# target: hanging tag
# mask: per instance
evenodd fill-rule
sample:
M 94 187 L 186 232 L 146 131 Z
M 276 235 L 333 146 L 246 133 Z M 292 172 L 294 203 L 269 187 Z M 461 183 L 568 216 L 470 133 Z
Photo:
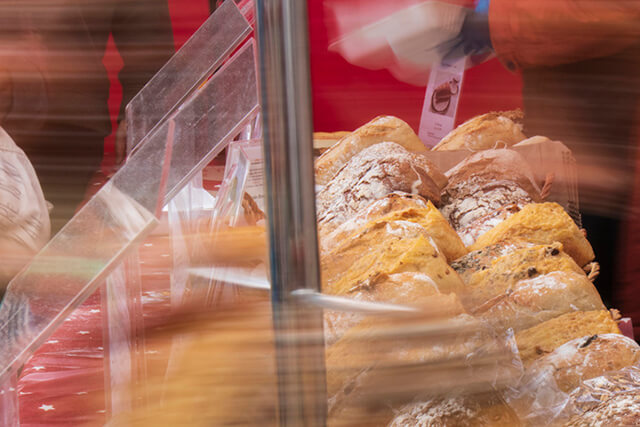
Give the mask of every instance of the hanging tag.
M 433 147 L 455 127 L 455 121 L 468 57 L 464 57 L 447 65 L 440 64 L 432 68 L 427 87 L 421 118 L 419 133 L 419 137 L 427 147 Z

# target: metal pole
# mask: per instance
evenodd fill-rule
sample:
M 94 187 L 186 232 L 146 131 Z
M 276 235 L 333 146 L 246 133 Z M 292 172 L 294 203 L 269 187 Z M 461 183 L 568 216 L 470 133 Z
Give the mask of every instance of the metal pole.
M 279 419 L 282 426 L 324 426 L 326 422 L 326 387 L 321 309 L 297 305 L 290 292 L 299 289 L 320 290 L 320 276 L 316 227 L 312 134 L 312 122 L 307 6 L 306 0 L 256 0 L 256 15 L 260 62 L 260 70 L 264 133 L 265 174 L 270 243 L 270 265 L 274 327 L 276 336 L 277 363 L 279 383 Z M 311 330 L 317 339 L 304 342 L 299 338 Z

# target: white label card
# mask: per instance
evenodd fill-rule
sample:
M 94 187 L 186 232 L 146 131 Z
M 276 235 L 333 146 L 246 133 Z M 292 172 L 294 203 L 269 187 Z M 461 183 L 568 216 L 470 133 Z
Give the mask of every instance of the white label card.
M 440 64 L 433 67 L 431 71 L 425 97 L 421 118 L 419 133 L 419 137 L 427 147 L 433 147 L 454 128 L 459 101 L 463 84 L 464 74 L 467 67 L 467 56 L 447 65 Z

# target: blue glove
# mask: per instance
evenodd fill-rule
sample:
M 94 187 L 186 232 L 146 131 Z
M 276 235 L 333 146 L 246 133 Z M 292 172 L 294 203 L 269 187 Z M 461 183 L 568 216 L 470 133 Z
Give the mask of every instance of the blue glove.
M 489 4 L 490 0 L 479 0 L 474 10 L 469 9 L 466 15 L 460 32 L 457 37 L 444 43 L 438 47 L 443 56 L 442 64 L 447 65 L 465 56 L 473 56 L 491 53 L 493 49 L 490 36 L 489 25 Z

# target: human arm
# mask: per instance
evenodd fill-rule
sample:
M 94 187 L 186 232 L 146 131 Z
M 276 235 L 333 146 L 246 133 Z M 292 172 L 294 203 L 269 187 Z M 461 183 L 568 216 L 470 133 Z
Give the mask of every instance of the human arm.
M 604 57 L 618 52 L 640 41 L 640 1 L 633 0 L 491 0 L 489 11 L 489 22 L 492 44 L 498 57 L 511 69 L 566 64 L 599 57 Z

